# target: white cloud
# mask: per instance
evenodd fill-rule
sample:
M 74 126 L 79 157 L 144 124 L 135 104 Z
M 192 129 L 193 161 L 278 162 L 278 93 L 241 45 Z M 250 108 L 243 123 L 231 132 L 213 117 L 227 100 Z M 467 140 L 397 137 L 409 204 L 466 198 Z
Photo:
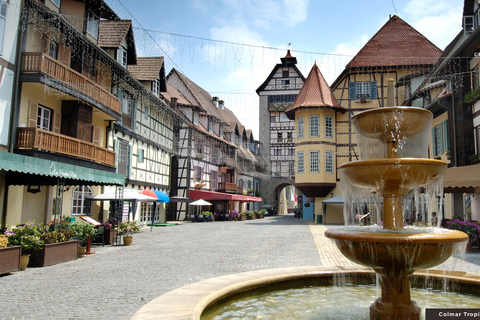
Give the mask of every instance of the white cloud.
M 457 0 L 415 0 L 409 2 L 403 11 L 406 15 L 409 23 L 413 27 L 442 50 L 452 41 L 461 30 L 462 20 L 463 1 Z

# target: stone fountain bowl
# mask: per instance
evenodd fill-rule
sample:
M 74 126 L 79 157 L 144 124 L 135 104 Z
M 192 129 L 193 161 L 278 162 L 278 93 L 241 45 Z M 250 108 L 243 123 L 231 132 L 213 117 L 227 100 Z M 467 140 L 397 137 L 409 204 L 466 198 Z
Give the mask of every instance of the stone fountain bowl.
M 413 188 L 427 185 L 443 179 L 447 167 L 447 163 L 439 160 L 415 158 L 387 158 L 389 159 L 366 160 L 362 160 L 345 163 L 339 166 L 341 180 L 348 181 L 353 185 L 360 187 L 369 189 L 380 194 L 394 194 L 403 195 Z
M 388 157 L 403 157 L 428 158 L 428 146 L 433 114 L 429 111 L 425 109 L 412 107 L 387 107 L 385 108 L 377 108 L 368 110 L 358 113 L 351 118 L 355 129 L 355 135 L 358 143 L 360 156 L 361 159 L 376 159 Z M 393 150 L 395 156 L 388 154 Z
M 369 227 L 344 227 L 346 228 L 332 229 L 325 231 L 326 237 L 333 239 L 338 248 L 348 259 L 361 265 L 371 267 L 378 272 L 382 273 L 386 272 L 409 274 L 416 270 L 431 268 L 447 260 L 452 254 L 457 246 L 468 240 L 468 235 L 460 231 L 435 228 L 428 228 L 438 232 L 424 232 L 420 231 L 427 228 L 411 228 L 400 231 L 392 231 L 388 230 L 377 232 L 369 232 Z M 358 228 L 358 232 L 353 230 Z

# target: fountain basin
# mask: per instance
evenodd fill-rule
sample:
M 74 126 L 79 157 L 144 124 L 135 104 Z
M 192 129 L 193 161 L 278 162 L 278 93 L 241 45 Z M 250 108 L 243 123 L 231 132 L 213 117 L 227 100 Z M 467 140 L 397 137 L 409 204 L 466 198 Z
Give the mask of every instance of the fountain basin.
M 175 320 L 186 319 L 199 320 L 204 310 L 239 293 L 254 289 L 291 281 L 324 278 L 330 278 L 333 284 L 335 277 L 356 277 L 360 275 L 369 275 L 374 278 L 375 274 L 371 269 L 358 266 L 331 267 L 314 266 L 310 267 L 283 268 L 254 271 L 217 277 L 192 284 L 173 290 L 147 303 L 132 316 L 131 320 L 139 320 L 162 319 Z M 480 275 L 466 272 L 437 270 L 418 270 L 412 276 L 412 282 L 423 284 L 437 279 L 439 285 L 437 287 L 441 289 L 446 280 L 451 281 L 451 287 L 457 288 L 460 293 L 480 293 Z
M 438 232 L 422 232 L 422 228 L 399 231 L 381 232 L 369 232 L 370 227 L 349 227 L 345 228 L 333 229 L 325 231 L 325 236 L 332 239 L 341 252 L 349 259 L 359 264 L 371 267 L 378 272 L 385 272 L 386 269 L 393 273 L 400 273 L 411 274 L 414 270 L 430 268 L 443 262 L 449 258 L 453 253 L 456 246 L 460 245 L 468 240 L 468 235 L 460 231 L 444 229 L 438 229 Z
M 345 163 L 339 166 L 341 177 L 349 183 L 362 188 L 367 188 L 382 195 L 404 195 L 410 190 L 415 187 L 420 187 L 440 181 L 444 176 L 447 167 L 447 163 L 439 160 L 414 158 L 387 158 L 389 159 L 362 160 Z

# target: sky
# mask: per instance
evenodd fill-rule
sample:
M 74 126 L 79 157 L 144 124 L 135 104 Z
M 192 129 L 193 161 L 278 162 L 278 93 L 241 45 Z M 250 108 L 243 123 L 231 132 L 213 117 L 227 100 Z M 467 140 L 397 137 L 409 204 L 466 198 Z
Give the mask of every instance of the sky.
M 276 64 L 280 63 L 280 58 L 285 56 L 288 48 L 297 59 L 297 66 L 306 78 L 315 62 L 319 67 L 328 84 L 332 83 L 343 70 L 345 66 L 388 20 L 390 16 L 396 14 L 442 50 L 461 32 L 463 0 L 383 0 L 369 1 L 345 0 L 341 2 L 324 0 L 112 0 L 105 1 L 123 19 L 129 19 L 133 21 L 136 50 L 139 57 L 164 56 L 167 75 L 173 67 L 212 95 L 225 101 L 225 106 L 233 111 L 241 123 L 253 131 L 255 140 L 259 140 L 258 97 L 255 90 L 265 81 Z

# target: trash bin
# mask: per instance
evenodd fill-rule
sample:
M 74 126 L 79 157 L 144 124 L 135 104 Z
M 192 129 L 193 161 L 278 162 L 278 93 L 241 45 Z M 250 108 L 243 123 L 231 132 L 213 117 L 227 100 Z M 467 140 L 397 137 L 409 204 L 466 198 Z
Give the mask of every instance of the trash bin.
M 322 223 L 322 219 L 323 217 L 324 216 L 320 215 L 315 216 L 317 217 L 317 223 L 320 224 Z

